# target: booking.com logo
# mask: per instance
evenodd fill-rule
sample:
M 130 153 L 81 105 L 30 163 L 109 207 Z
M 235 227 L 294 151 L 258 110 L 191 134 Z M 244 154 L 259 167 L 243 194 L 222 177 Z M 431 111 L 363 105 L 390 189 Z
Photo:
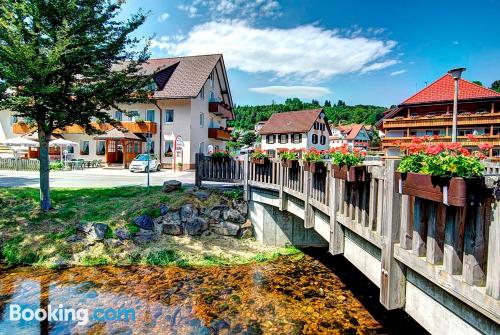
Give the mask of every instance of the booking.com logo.
M 76 309 L 72 308 L 65 308 L 63 304 L 60 304 L 56 307 L 48 305 L 47 309 L 41 308 L 34 309 L 28 308 L 24 308 L 17 304 L 11 304 L 9 310 L 9 319 L 12 321 L 30 321 L 34 320 L 39 321 L 43 321 L 48 319 L 49 322 L 65 322 L 70 321 L 77 322 L 78 325 L 85 325 L 90 321 L 135 321 L 135 310 L 132 308 L 121 308 L 117 309 L 113 308 L 96 308 L 91 312 L 85 308 L 80 308 Z

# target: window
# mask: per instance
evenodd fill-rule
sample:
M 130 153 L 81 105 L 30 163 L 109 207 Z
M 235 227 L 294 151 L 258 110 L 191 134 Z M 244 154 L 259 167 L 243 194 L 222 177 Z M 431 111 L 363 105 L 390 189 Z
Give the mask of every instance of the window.
M 495 127 L 493 130 L 493 135 L 499 135 L 500 133 L 500 127 Z
M 12 125 L 18 122 L 18 116 L 14 115 L 12 115 L 10 119 L 10 125 Z
M 80 147 L 81 148 L 80 153 L 82 155 L 89 155 L 89 141 L 82 141 Z
M 318 122 L 314 122 L 313 128 L 316 130 L 320 129 L 319 128 L 319 123 Z
M 276 156 L 276 151 L 273 149 L 269 149 L 271 150 L 267 150 L 267 155 L 268 153 L 269 158 L 275 158 Z
M 313 144 L 317 144 L 318 142 L 318 135 L 314 134 L 312 136 L 312 142 Z
M 325 124 L 320 124 L 320 130 L 323 131 L 325 130 Z
M 210 87 L 213 88 L 214 88 L 214 75 L 213 71 L 212 71 L 209 78 Z
M 172 123 L 174 120 L 174 110 L 170 109 L 166 109 L 165 112 L 165 122 L 168 123 Z
M 458 136 L 467 136 L 465 135 L 473 134 L 473 130 L 471 129 L 458 129 Z
M 103 140 L 98 140 L 96 144 L 96 155 L 104 155 L 105 153 L 105 141 Z
M 169 140 L 165 141 L 165 151 L 164 153 L 165 157 L 173 157 L 173 141 Z
M 67 153 L 70 154 L 74 154 L 74 147 L 71 145 L 67 145 L 66 148 Z
M 155 120 L 155 111 L 153 110 L 147 110 L 146 113 L 146 121 L 154 122 Z
M 138 141 L 134 141 L 134 153 L 138 154 L 139 152 L 140 154 L 140 146 Z
M 110 141 L 108 145 L 108 149 L 107 147 L 108 153 L 110 153 L 116 152 L 116 142 L 114 141 Z
M 199 120 L 200 128 L 204 128 L 204 115 L 205 117 L 204 113 L 200 113 L 199 118 Z
M 326 143 L 326 136 L 322 135 L 320 137 L 320 143 L 321 145 L 325 145 Z
M 275 142 L 275 135 L 267 135 L 266 138 L 266 143 L 270 144 L 274 144 Z
M 292 137 L 292 142 L 295 143 L 301 143 L 302 141 L 302 134 L 293 134 Z
M 132 111 L 128 112 L 129 121 L 136 122 L 134 121 L 137 121 L 135 120 L 140 118 L 140 113 L 137 111 Z
M 284 144 L 288 143 L 288 135 L 286 134 L 282 134 L 280 135 L 279 136 L 279 143 Z
M 150 154 L 154 154 L 155 152 L 155 142 L 152 140 L 151 139 L 149 146 L 150 144 L 149 148 L 149 152 Z
M 204 86 L 203 86 L 200 91 L 199 95 L 202 100 L 204 100 Z
M 496 148 L 495 148 L 493 149 L 492 150 L 492 156 L 495 157 L 500 157 L 500 149 Z
M 119 111 L 115 111 L 115 120 L 118 121 L 122 121 L 123 119 L 123 112 Z

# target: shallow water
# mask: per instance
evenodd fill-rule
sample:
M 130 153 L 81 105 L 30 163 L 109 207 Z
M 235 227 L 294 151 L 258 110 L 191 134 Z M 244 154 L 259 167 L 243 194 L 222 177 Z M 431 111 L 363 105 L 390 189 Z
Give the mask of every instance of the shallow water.
M 335 275 L 330 266 L 320 259 L 306 255 L 300 260 L 284 257 L 269 263 L 222 267 L 211 267 L 188 269 L 172 267 L 104 267 L 72 268 L 60 271 L 28 268 L 10 269 L 0 274 L 0 334 L 65 334 L 69 333 L 156 334 L 314 334 L 321 333 L 344 334 L 374 334 L 399 333 L 398 329 L 404 329 L 406 334 L 420 333 L 420 329 L 400 314 L 389 318 L 381 317 L 380 309 L 373 308 L 377 300 L 378 291 L 368 288 L 371 284 L 358 273 L 340 271 L 342 279 Z M 66 308 L 86 308 L 91 315 L 101 307 L 111 320 L 117 310 L 134 308 L 135 321 L 129 313 L 129 320 L 107 321 L 91 320 L 85 325 L 72 321 L 9 321 L 10 308 L 15 304 L 32 309 L 50 306 L 55 309 L 61 304 Z M 348 286 L 355 277 L 354 293 Z M 334 266 L 349 267 L 346 262 Z

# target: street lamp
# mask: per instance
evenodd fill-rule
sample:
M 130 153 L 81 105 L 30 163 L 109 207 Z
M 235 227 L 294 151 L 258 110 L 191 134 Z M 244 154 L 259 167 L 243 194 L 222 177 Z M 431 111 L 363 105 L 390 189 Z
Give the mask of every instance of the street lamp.
M 458 107 L 458 85 L 462 72 L 466 70 L 465 68 L 458 68 L 448 71 L 448 73 L 453 77 L 454 81 L 454 96 L 453 113 L 452 134 L 452 142 L 456 142 L 457 140 L 457 129 Z

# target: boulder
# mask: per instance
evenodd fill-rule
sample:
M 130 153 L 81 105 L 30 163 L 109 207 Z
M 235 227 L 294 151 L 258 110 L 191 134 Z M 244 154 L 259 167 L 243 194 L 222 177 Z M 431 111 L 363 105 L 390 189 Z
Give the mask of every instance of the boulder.
M 239 225 L 231 222 L 225 221 L 219 224 L 213 225 L 211 226 L 211 230 L 215 233 L 220 235 L 229 236 L 237 236 L 240 229 Z
M 147 215 L 142 215 L 138 217 L 132 222 L 135 224 L 140 228 L 141 228 L 145 230 L 152 230 L 154 226 L 154 225 L 153 221 L 151 217 Z
M 210 218 L 215 220 L 219 220 L 221 216 L 221 210 L 217 209 L 214 209 L 210 211 L 209 216 Z
M 161 234 L 162 232 L 163 221 L 163 217 L 161 215 L 160 217 L 153 219 L 153 231 L 157 234 Z
M 242 215 L 241 215 L 239 211 L 235 209 L 229 209 L 223 212 L 223 219 L 226 221 L 230 221 L 239 223 L 243 223 L 245 221 L 245 217 Z
M 169 193 L 177 190 L 181 188 L 182 184 L 180 181 L 174 180 L 168 180 L 163 183 L 163 187 L 162 191 L 166 193 Z
M 237 200 L 233 201 L 233 207 L 244 216 L 246 216 L 248 213 L 248 206 L 246 202 L 244 201 L 235 201 Z
M 185 232 L 189 235 L 199 235 L 204 231 L 208 229 L 208 221 L 200 217 L 196 217 L 186 221 L 185 226 Z
M 135 236 L 135 241 L 139 242 L 140 243 L 151 242 L 155 238 L 154 234 L 152 230 L 147 230 L 140 228 L 140 230 Z
M 162 229 L 163 233 L 165 234 L 172 235 L 176 236 L 181 235 L 185 232 L 184 231 L 182 224 L 180 222 L 177 224 L 173 223 L 169 223 L 163 224 Z
M 128 230 L 123 228 L 119 228 L 115 230 L 115 235 L 121 240 L 126 240 L 130 239 L 130 234 Z
M 87 238 L 91 241 L 100 241 L 104 239 L 106 231 L 107 231 L 108 227 L 108 225 L 101 223 L 82 223 L 77 226 L 77 230 L 84 232 L 87 236 Z
M 186 222 L 188 220 L 198 216 L 198 211 L 194 205 L 192 204 L 184 204 L 180 209 L 180 217 L 182 222 Z
M 207 200 L 209 196 L 209 193 L 204 191 L 196 191 L 195 193 L 194 191 L 194 196 L 198 198 L 200 200 Z
M 242 228 L 240 233 L 240 237 L 243 239 L 245 239 L 253 237 L 253 232 L 252 228 Z
M 170 212 L 168 213 L 162 217 L 163 219 L 163 224 L 176 224 L 180 225 L 181 224 L 181 220 L 180 215 L 178 212 Z
M 160 207 L 160 215 L 163 216 L 167 214 L 169 210 L 169 207 L 165 204 L 160 204 L 159 209 Z
M 250 219 L 247 219 L 243 225 L 242 224 L 240 228 L 243 229 L 248 228 L 252 228 L 253 224 L 252 226 L 252 223 Z

